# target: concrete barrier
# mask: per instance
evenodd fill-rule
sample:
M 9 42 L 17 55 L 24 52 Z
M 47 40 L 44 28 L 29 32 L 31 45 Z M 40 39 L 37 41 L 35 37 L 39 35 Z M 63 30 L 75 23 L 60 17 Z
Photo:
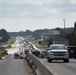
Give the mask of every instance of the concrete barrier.
M 32 60 L 37 67 L 38 71 L 39 69 L 40 75 L 59 75 L 48 66 L 43 63 L 44 62 L 39 61 L 39 60 L 36 56 L 29 54 L 27 54 L 26 58 L 28 58 L 29 56 L 30 60 Z

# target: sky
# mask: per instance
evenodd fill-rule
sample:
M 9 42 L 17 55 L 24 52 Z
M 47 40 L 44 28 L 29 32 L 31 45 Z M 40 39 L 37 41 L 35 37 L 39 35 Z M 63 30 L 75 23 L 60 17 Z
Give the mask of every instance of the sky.
M 29 30 L 33 31 L 37 29 L 46 29 L 44 28 L 49 29 L 55 28 L 57 27 L 64 28 L 64 23 L 63 19 L 65 19 L 65 27 L 74 27 L 74 24 L 76 20 L 76 0 L 0 0 L 0 29 L 5 29 L 10 32 L 21 31 Z

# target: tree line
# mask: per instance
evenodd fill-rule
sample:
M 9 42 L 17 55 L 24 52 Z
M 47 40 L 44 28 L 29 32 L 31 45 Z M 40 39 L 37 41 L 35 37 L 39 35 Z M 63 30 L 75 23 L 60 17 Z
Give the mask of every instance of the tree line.
M 10 36 L 30 36 L 36 39 L 40 39 L 42 34 L 44 34 L 42 33 L 46 34 L 51 30 L 56 30 L 60 31 L 61 35 L 60 33 L 61 37 L 63 37 L 64 29 L 62 28 L 56 27 L 58 28 L 52 29 L 38 29 L 34 31 L 27 30 L 25 31 L 13 32 L 8 32 Z M 66 35 L 68 33 L 72 33 L 73 31 L 73 27 L 69 28 L 65 28 Z
M 65 28 L 65 38 L 64 35 L 64 28 L 60 28 L 58 27 L 54 29 L 40 29 L 33 31 L 28 30 L 24 31 L 16 32 L 8 32 L 4 29 L 1 29 L 0 32 L 0 37 L 2 37 L 2 39 L 0 39 L 0 42 L 4 42 L 8 41 L 11 36 L 16 36 L 14 37 L 19 36 L 30 36 L 34 38 L 36 39 L 34 40 L 40 39 L 42 34 L 45 33 L 46 34 L 51 30 L 55 30 L 60 31 L 60 36 L 59 37 L 63 38 L 64 36 L 64 38 L 69 40 L 69 45 L 76 45 L 76 21 L 74 24 L 74 27 L 69 28 Z M 46 42 L 52 43 L 49 41 L 52 41 L 52 40 L 51 36 L 50 39 L 47 40 L 50 40 Z

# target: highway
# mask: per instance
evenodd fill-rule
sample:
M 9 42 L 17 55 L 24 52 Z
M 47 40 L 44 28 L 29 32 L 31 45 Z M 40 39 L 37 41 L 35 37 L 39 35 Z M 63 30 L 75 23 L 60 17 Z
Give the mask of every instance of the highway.
M 19 45 L 17 41 L 16 43 L 13 44 L 11 49 L 8 49 L 8 53 L 11 54 L 8 59 L 2 60 L 0 60 L 0 75 L 30 75 L 27 70 L 29 69 L 27 69 L 27 65 L 25 61 L 26 60 L 20 59 L 14 59 L 13 53 L 14 54 L 15 53 L 19 53 L 21 49 L 21 52 L 23 48 L 25 48 L 23 44 Z M 46 58 L 39 58 L 39 61 L 43 62 L 44 65 L 49 67 L 55 72 L 56 72 L 57 75 L 76 75 L 76 59 L 71 59 L 70 58 L 69 63 L 65 63 L 61 60 L 57 60 L 49 63 L 49 61 L 48 63 Z
M 44 64 L 48 66 L 53 70 L 59 75 L 76 75 L 76 59 L 70 59 L 70 62 L 68 63 L 63 63 L 63 61 L 54 61 L 51 63 L 47 62 L 47 59 L 40 59 L 40 61 L 44 63 Z
M 4 60 L 0 60 L 0 75 L 27 75 L 26 71 L 24 70 L 26 70 L 24 60 L 20 59 L 13 59 L 11 55 L 9 58 L 9 59 Z
M 29 75 L 28 69 L 27 62 L 24 62 L 27 60 L 21 59 L 14 59 L 14 53 L 19 53 L 20 52 L 19 48 L 20 46 L 18 42 L 15 42 L 14 45 L 13 43 L 11 47 L 13 48 L 7 49 L 8 53 L 9 54 L 10 54 L 8 58 L 6 59 L 0 60 L 0 75 Z
M 49 67 L 58 75 L 76 75 L 76 59 L 69 59 L 69 63 L 64 63 L 63 60 L 54 60 L 54 61 L 49 63 L 49 61 L 48 63 L 46 58 L 39 58 L 39 59 L 44 65 Z M 42 71 L 43 71 L 43 70 L 42 69 Z
M 45 58 L 39 58 L 39 59 L 44 65 L 49 67 L 58 75 L 76 75 L 76 59 L 69 59 L 69 63 L 64 63 L 63 60 L 53 60 L 53 62 L 49 62 L 51 63 L 47 62 L 47 59 Z

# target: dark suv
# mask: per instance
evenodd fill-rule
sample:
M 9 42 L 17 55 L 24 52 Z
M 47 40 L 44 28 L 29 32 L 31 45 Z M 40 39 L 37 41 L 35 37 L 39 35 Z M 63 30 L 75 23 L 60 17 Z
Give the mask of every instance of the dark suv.
M 69 57 L 71 58 L 75 58 L 76 60 L 76 46 L 68 46 L 67 48 L 69 52 Z

